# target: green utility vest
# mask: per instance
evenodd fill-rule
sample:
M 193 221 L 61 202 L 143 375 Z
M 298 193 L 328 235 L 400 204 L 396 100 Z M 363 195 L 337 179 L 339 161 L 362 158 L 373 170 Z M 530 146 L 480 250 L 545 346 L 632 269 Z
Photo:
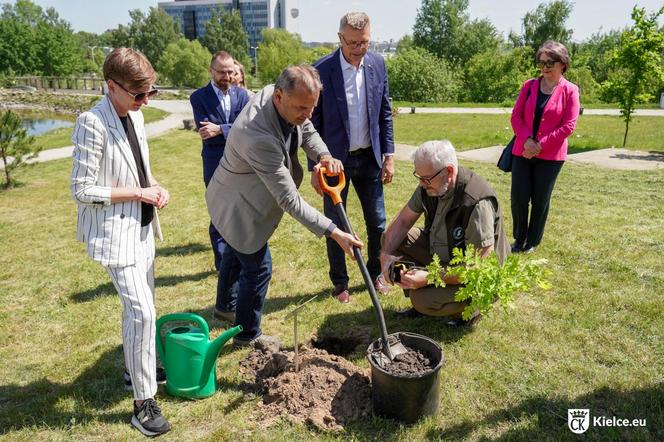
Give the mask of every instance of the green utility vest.
M 494 249 L 501 264 L 511 251 L 503 227 L 503 215 L 495 192 L 483 178 L 465 167 L 459 167 L 458 171 L 453 200 L 449 210 L 445 215 L 445 222 L 447 230 L 449 257 L 439 257 L 446 265 L 452 258 L 452 251 L 456 247 L 466 250 L 465 233 L 472 212 L 479 201 L 486 199 L 492 203 L 496 214 L 494 225 Z M 421 188 L 425 219 L 425 232 L 429 235 L 436 213 L 439 197 L 428 196 L 425 189 Z

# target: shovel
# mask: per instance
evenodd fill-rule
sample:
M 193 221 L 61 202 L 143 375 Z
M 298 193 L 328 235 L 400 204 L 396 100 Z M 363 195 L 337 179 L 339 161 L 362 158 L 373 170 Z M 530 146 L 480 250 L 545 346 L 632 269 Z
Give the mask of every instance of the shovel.
M 382 365 L 393 361 L 395 357 L 408 351 L 395 335 L 389 336 L 387 332 L 382 308 L 378 300 L 374 285 L 372 281 L 362 255 L 358 247 L 353 247 L 353 253 L 363 277 L 366 286 L 369 292 L 374 308 L 379 326 L 382 343 L 382 351 L 388 360 L 380 359 Z M 327 182 L 326 176 L 336 176 L 333 174 L 328 174 L 326 168 L 320 167 L 318 174 L 318 181 L 321 188 L 331 199 L 334 205 L 337 210 L 342 223 L 341 229 L 354 236 L 355 235 L 348 219 L 342 202 L 341 193 L 345 186 L 345 176 L 342 170 L 338 175 L 338 182 L 336 186 L 330 186 Z

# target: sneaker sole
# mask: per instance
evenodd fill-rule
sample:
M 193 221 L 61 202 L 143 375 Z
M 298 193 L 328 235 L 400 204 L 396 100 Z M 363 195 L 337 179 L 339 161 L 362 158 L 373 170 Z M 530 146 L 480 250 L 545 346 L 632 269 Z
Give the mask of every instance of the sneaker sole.
M 165 430 L 161 432 L 156 432 L 148 430 L 142 426 L 136 417 L 137 416 L 132 416 L 131 424 L 136 428 L 143 434 L 149 437 L 154 437 L 167 433 L 171 428 L 170 426 Z

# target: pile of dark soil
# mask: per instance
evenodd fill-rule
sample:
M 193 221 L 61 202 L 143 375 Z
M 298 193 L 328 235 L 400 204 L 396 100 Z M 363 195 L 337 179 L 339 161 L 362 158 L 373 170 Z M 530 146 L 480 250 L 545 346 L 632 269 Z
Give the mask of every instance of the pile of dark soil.
M 294 422 L 311 424 L 321 429 L 339 431 L 347 423 L 369 415 L 371 411 L 371 399 L 370 380 L 367 369 L 361 369 L 342 357 L 328 354 L 325 350 L 307 348 L 303 346 L 299 351 L 299 370 L 296 374 L 293 361 L 294 353 L 290 351 L 275 352 L 260 350 L 253 351 L 240 363 L 242 372 L 252 377 L 253 383 L 249 387 L 255 392 L 263 395 L 262 406 L 267 426 L 282 415 Z
M 392 363 L 385 364 L 382 368 L 386 371 L 394 375 L 411 377 L 420 376 L 425 374 L 433 369 L 434 365 L 429 357 L 428 357 L 422 351 L 410 349 L 408 352 L 395 356 Z

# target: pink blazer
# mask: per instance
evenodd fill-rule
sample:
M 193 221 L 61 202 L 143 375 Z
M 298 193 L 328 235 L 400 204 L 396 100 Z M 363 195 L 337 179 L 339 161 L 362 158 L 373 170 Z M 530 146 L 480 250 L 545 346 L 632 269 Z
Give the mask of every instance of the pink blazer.
M 528 80 L 523 86 L 518 96 L 512 112 L 511 123 L 516 138 L 512 151 L 514 155 L 523 156 L 524 144 L 529 136 L 541 143 L 542 149 L 537 158 L 557 161 L 566 160 L 568 144 L 567 139 L 575 129 L 580 107 L 578 87 L 562 77 L 559 83 L 554 90 L 543 111 L 538 133 L 533 136 L 532 131 L 538 91 L 540 82 L 540 78 Z M 526 100 L 528 88 L 530 88 L 530 94 Z

